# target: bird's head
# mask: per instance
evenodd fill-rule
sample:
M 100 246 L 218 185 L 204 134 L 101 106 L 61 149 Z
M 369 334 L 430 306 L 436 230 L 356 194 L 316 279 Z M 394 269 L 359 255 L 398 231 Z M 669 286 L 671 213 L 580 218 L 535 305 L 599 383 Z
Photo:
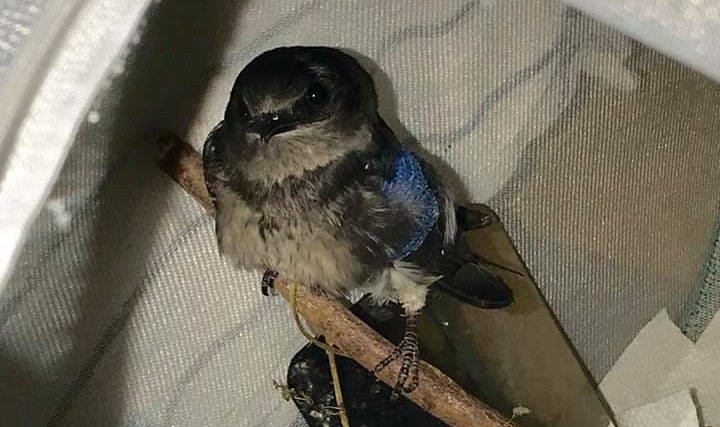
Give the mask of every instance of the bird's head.
M 339 50 L 326 47 L 283 47 L 268 51 L 253 59 L 237 76 L 225 114 L 224 121 L 228 154 L 238 162 L 248 178 L 278 182 L 289 176 L 297 176 L 338 159 L 352 151 L 366 148 L 371 142 L 370 133 L 377 120 L 377 99 L 372 78 L 355 59 Z

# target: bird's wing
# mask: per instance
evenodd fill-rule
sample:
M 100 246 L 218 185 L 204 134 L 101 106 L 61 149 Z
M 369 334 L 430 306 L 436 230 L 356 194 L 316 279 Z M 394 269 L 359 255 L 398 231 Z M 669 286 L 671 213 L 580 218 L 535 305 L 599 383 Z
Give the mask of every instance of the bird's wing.
M 458 231 L 455 210 L 455 203 L 453 193 L 445 181 L 431 164 L 426 160 L 419 156 L 418 159 L 422 168 L 424 177 L 430 188 L 432 189 L 438 204 L 439 210 L 438 224 L 443 236 L 443 243 L 446 247 L 451 246 L 455 239 Z
M 208 135 L 205 141 L 202 152 L 204 176 L 206 186 L 211 199 L 214 205 L 216 203 L 216 199 L 212 184 L 216 178 L 215 174 L 222 163 L 220 159 L 217 144 L 217 139 L 222 131 L 224 122 L 220 121 Z
M 397 259 L 402 259 L 412 254 L 420 248 L 436 226 L 438 220 L 440 216 L 440 204 L 434 189 L 426 178 L 423 168 L 418 157 L 413 153 L 407 150 L 398 150 L 392 163 L 389 174 L 385 179 L 382 185 L 382 193 L 391 205 L 401 206 L 408 212 L 414 223 L 411 231 L 397 251 Z
M 413 233 L 400 251 L 400 257 L 414 263 L 434 274 L 438 274 L 443 277 L 437 282 L 439 289 L 469 304 L 483 308 L 500 308 L 509 305 L 513 301 L 512 291 L 468 246 L 463 235 L 455 229 L 455 211 L 449 194 L 443 192 L 442 182 L 429 164 L 425 163 L 412 152 L 400 150 L 394 163 L 393 173 L 390 179 L 386 180 L 383 190 L 388 198 L 405 204 L 415 211 L 413 216 L 416 222 Z M 452 233 L 450 240 L 447 233 Z
M 378 116 L 378 143 L 382 148 L 383 154 L 382 159 L 378 159 L 380 169 L 384 178 L 383 191 L 390 201 L 402 203 L 409 208 L 411 215 L 418 220 L 417 232 L 412 237 L 413 241 L 420 236 L 425 237 L 436 224 L 443 234 L 444 245 L 450 245 L 453 241 L 456 234 L 457 227 L 454 213 L 452 193 L 432 165 L 415 152 L 402 147 L 391 128 Z M 417 242 L 410 245 L 417 249 Z
M 437 283 L 439 289 L 469 304 L 483 308 L 499 308 L 511 304 L 513 300 L 512 290 L 468 247 L 463 234 L 458 231 L 457 220 L 452 192 L 440 175 L 429 162 L 411 151 L 402 149 L 389 127 L 381 121 L 382 142 L 386 144 L 385 153 L 393 153 L 377 167 L 383 170 L 383 194 L 392 203 L 399 203 L 407 207 L 415 221 L 412 233 L 398 251 L 399 258 L 412 262 L 434 274 L 443 276 Z

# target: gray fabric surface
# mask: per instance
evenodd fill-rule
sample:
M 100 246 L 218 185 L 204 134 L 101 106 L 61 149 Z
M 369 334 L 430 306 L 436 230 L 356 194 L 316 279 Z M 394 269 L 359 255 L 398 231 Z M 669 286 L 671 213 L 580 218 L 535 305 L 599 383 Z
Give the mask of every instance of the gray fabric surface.
M 641 49 L 627 63 L 642 77 L 638 89 L 631 94 L 605 90 L 593 83 L 585 85 L 576 102 L 551 131 L 530 145 L 514 178 L 491 203 L 499 211 L 524 258 L 574 344 L 597 379 L 601 378 L 638 330 L 665 306 L 674 320 L 682 326 L 693 307 L 705 261 L 711 247 L 720 199 L 719 144 L 720 132 L 719 85 L 652 51 Z
M 217 255 L 211 222 L 197 205 L 153 167 L 151 151 L 153 129 L 173 129 L 197 146 L 221 116 L 234 75 L 258 52 L 277 45 L 302 43 L 341 45 L 374 59 L 384 112 L 402 136 L 415 135 L 424 149 L 457 172 L 455 181 L 473 201 L 490 201 L 502 217 L 555 312 L 596 378 L 601 377 L 640 326 L 666 305 L 677 321 L 690 306 L 710 243 L 719 204 L 718 85 L 640 46 L 624 66 L 631 49 L 628 39 L 566 10 L 560 3 L 543 1 L 361 2 L 231 2 L 166 1 L 157 8 L 139 45 L 95 104 L 80 132 L 46 210 L 34 225 L 7 291 L 0 301 L 0 390 L 12 390 L 0 403 L 0 412 L 18 425 L 170 425 L 289 425 L 297 414 L 271 387 L 271 379 L 282 380 L 289 357 L 303 344 L 281 300 L 262 298 L 257 290 L 258 272 L 235 270 Z
M 699 339 L 703 333 L 720 309 L 720 227 L 718 227 L 714 244 L 712 248 L 705 267 L 696 303 L 690 307 L 690 311 L 685 320 L 685 324 L 682 330 L 689 338 L 695 341 Z

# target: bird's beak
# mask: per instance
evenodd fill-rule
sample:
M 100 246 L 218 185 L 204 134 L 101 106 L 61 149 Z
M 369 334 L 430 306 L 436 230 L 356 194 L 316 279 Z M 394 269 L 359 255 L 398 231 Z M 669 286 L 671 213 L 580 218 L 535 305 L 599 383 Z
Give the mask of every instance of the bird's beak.
M 295 129 L 298 124 L 296 121 L 287 119 L 277 114 L 264 114 L 249 121 L 246 131 L 249 133 L 256 133 L 259 135 L 263 142 L 267 143 L 273 136 Z

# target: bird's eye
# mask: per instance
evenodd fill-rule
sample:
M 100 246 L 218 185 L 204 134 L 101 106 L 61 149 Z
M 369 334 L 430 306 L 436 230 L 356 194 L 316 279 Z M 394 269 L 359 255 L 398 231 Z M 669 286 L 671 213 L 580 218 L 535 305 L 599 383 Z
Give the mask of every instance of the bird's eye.
M 313 83 L 307 87 L 304 97 L 304 100 L 307 105 L 313 109 L 317 110 L 321 109 L 327 105 L 330 100 L 330 95 L 327 89 L 322 85 L 318 83 Z

